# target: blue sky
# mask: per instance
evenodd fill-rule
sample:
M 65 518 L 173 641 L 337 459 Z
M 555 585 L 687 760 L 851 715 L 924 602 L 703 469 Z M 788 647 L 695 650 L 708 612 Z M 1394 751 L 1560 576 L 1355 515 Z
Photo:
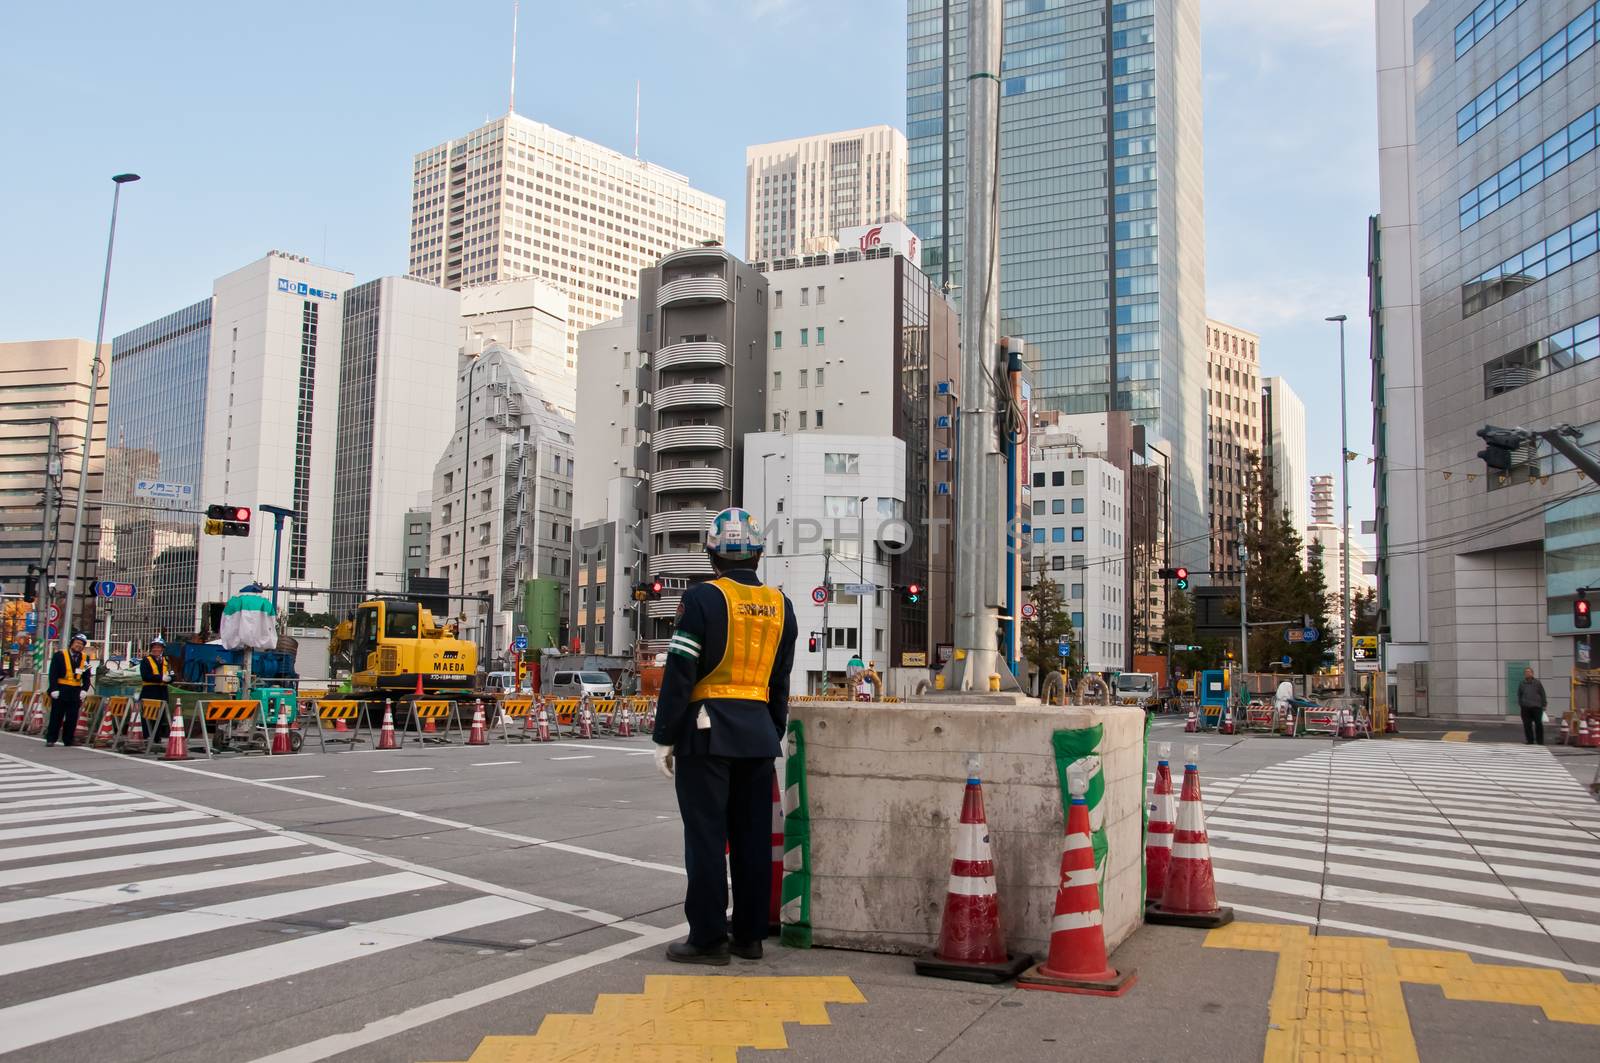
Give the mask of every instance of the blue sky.
M 0 339 L 93 335 L 112 173 L 130 169 L 144 175 L 125 195 L 107 329 L 111 335 L 206 296 L 213 278 L 278 247 L 369 277 L 405 271 L 411 155 L 505 111 L 511 0 L 329 0 L 321 5 L 91 1 L 7 6 L 0 33 L 0 141 L 13 148 L 0 182 Z M 1352 450 L 1371 454 L 1365 265 L 1366 218 L 1377 206 L 1372 14 L 1366 0 L 1203 0 L 1208 304 L 1211 315 L 1261 334 L 1264 373 L 1284 375 L 1307 402 L 1311 472 L 1338 471 L 1337 344 L 1327 314 L 1348 313 Z M 634 77 L 643 81 L 641 153 L 728 201 L 730 246 L 743 251 L 743 149 L 749 143 L 904 119 L 904 0 L 524 0 L 519 38 L 518 112 L 625 151 L 633 144 Z M 1354 519 L 1371 516 L 1370 469 L 1362 457 L 1351 467 Z

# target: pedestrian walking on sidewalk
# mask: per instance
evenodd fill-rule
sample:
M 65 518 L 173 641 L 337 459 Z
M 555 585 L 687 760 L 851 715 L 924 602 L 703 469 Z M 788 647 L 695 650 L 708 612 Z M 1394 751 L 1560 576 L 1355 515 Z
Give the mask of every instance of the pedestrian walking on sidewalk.
M 46 746 L 54 746 L 59 739 L 64 746 L 72 747 L 81 705 L 81 696 L 89 682 L 91 667 L 85 652 L 87 638 L 82 632 L 73 634 L 67 648 L 52 655 L 48 673 L 48 690 L 51 703 L 45 737 Z
M 1544 715 L 1547 705 L 1547 696 L 1544 688 L 1536 677 L 1533 668 L 1525 668 L 1523 679 L 1518 690 L 1518 702 L 1525 735 L 1526 744 L 1544 745 Z
M 704 542 L 717 578 L 689 588 L 683 595 L 679 618 L 666 655 L 653 736 L 657 766 L 674 782 L 685 834 L 687 940 L 669 945 L 666 958 L 681 963 L 727 965 L 731 953 L 746 959 L 760 959 L 768 929 L 771 880 L 771 825 L 774 764 L 786 724 L 789 681 L 798 626 L 793 606 L 782 592 L 762 585 L 755 570 L 763 548 L 762 529 L 748 512 L 731 507 L 712 520 Z M 731 930 L 727 913 L 730 870 L 733 907 Z

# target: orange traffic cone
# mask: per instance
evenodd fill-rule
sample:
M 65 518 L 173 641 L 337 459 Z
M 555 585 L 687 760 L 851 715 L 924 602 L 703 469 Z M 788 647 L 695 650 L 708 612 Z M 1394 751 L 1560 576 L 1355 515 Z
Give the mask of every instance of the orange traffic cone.
M 335 733 L 347 733 L 349 729 L 343 717 L 335 720 L 335 725 L 334 729 Z
M 479 746 L 488 744 L 485 733 L 485 722 L 482 699 L 476 699 L 471 726 L 466 744 L 470 746 Z
M 381 750 L 394 750 L 399 748 L 396 737 L 392 713 L 392 700 L 386 699 L 384 703 L 384 711 L 381 723 L 379 739 L 376 749 Z
M 188 760 L 186 732 L 184 721 L 181 712 L 181 708 L 175 706 L 171 718 L 167 740 L 166 748 L 161 759 L 167 761 Z
M 1061 864 L 1061 879 L 1055 905 L 1048 959 L 1017 978 L 1019 988 L 1104 996 L 1121 996 L 1136 982 L 1133 969 L 1118 971 L 1110 967 L 1106 950 L 1099 893 L 1099 873 L 1094 861 L 1086 796 L 1087 781 L 1080 773 L 1072 773 L 1069 782 L 1071 793 Z
M 99 748 L 112 742 L 115 737 L 115 731 L 112 716 L 109 710 L 102 712 L 100 723 L 91 744 L 95 748 Z
M 1145 846 L 1147 891 L 1146 904 L 1159 902 L 1163 894 L 1172 853 L 1174 825 L 1176 810 L 1169 761 L 1171 748 L 1169 742 L 1158 745 L 1158 759 Z
M 997 983 L 1010 980 L 1031 963 L 1031 955 L 1008 955 L 1001 923 L 995 873 L 976 759 L 972 759 L 966 784 L 937 948 L 931 955 L 915 960 L 914 969 L 921 975 L 976 982 Z
M 769 927 L 776 928 L 781 926 L 782 888 L 785 826 L 781 791 L 775 771 L 773 776 L 772 791 L 771 856 L 771 888 L 769 914 Z
M 1233 921 L 1233 909 L 1219 906 L 1216 900 L 1214 874 L 1205 827 L 1199 775 L 1197 765 L 1198 747 L 1187 748 L 1183 785 L 1179 802 L 1172 854 L 1162 898 L 1159 903 L 1146 907 L 1146 923 L 1212 929 Z
M 1199 731 L 1198 717 L 1196 710 L 1190 709 L 1186 718 L 1184 730 L 1187 733 L 1194 733 Z

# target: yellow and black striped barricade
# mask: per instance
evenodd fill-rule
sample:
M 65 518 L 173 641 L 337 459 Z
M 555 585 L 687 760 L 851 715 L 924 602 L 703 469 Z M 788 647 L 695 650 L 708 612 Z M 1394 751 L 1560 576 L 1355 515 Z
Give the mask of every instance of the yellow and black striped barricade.
M 101 702 L 106 698 L 98 693 L 82 697 L 77 734 L 70 736 L 75 743 L 79 740 L 77 735 L 84 735 L 85 742 L 94 733 L 91 728 L 99 709 Z
M 451 700 L 422 698 L 411 701 L 407 730 L 415 736 L 419 744 L 453 744 L 452 734 L 464 738 L 456 712 L 456 705 Z
M 115 752 L 145 753 L 155 746 L 156 728 L 164 717 L 165 702 L 129 698 L 127 707 L 122 714 L 111 748 Z
M 514 738 L 526 740 L 527 734 L 523 726 L 530 717 L 534 706 L 534 698 L 529 697 L 507 697 L 500 701 L 497 707 L 497 725 L 502 741 L 508 741 Z
M 579 702 L 578 698 L 560 698 L 552 700 L 549 704 L 549 709 L 553 714 L 557 738 L 561 736 L 565 728 L 576 729 L 576 714 Z
M 315 720 L 320 751 L 327 753 L 329 744 L 342 745 L 353 751 L 354 744 L 368 740 L 363 735 L 363 729 L 370 738 L 371 722 L 362 711 L 362 703 L 353 699 L 321 698 L 312 703 L 312 712 L 308 714 Z
M 163 740 L 170 731 L 172 719 L 169 703 L 163 700 L 138 700 L 145 740 L 144 748 L 137 752 L 147 755 L 163 755 L 165 751 Z
M 121 729 L 130 699 L 126 696 L 117 695 L 103 698 L 95 710 L 91 718 L 89 734 L 89 744 L 91 748 L 102 748 L 115 744 L 117 736 Z M 108 719 L 111 725 L 111 731 L 106 741 L 102 743 L 102 732 Z
M 607 699 L 591 698 L 590 707 L 593 714 L 592 728 L 597 735 L 615 734 L 616 712 L 619 702 L 614 698 Z
M 219 743 L 225 750 L 231 746 L 231 735 L 225 743 L 221 736 L 224 731 L 233 732 L 242 725 L 250 739 L 259 739 L 260 748 L 240 751 L 266 754 L 270 749 L 271 735 L 265 717 L 264 707 L 261 702 L 253 699 L 236 699 L 216 698 L 202 702 L 203 712 L 187 723 L 191 729 L 197 728 L 208 759 L 213 759 L 216 753 L 210 736 L 214 729 L 219 735 Z

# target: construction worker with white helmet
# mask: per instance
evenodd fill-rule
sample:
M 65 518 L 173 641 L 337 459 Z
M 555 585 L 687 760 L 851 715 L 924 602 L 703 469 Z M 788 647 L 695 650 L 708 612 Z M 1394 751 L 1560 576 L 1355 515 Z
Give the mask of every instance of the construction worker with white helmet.
M 151 640 L 147 654 L 140 662 L 141 685 L 140 696 L 141 701 L 157 701 L 170 703 L 170 691 L 169 684 L 174 675 L 170 661 L 165 657 L 165 641 L 158 635 Z M 160 735 L 153 734 L 151 738 L 159 738 Z
M 687 940 L 669 945 L 666 956 L 675 962 L 726 965 L 731 954 L 750 960 L 761 958 L 769 915 L 771 806 L 774 768 L 786 722 L 789 682 L 798 627 L 793 606 L 782 592 L 762 585 L 755 569 L 764 545 L 762 531 L 753 515 L 733 507 L 714 516 L 704 542 L 717 577 L 686 590 L 666 657 L 653 734 L 658 768 L 674 781 L 685 832 Z M 727 914 L 730 871 L 733 906 L 731 928 Z
M 87 636 L 80 632 L 74 632 L 66 648 L 52 655 L 48 673 L 48 687 L 51 704 L 45 735 L 45 746 L 54 746 L 58 740 L 65 746 L 72 746 L 81 705 L 81 697 L 90 681 L 91 665 L 85 652 L 88 641 Z

